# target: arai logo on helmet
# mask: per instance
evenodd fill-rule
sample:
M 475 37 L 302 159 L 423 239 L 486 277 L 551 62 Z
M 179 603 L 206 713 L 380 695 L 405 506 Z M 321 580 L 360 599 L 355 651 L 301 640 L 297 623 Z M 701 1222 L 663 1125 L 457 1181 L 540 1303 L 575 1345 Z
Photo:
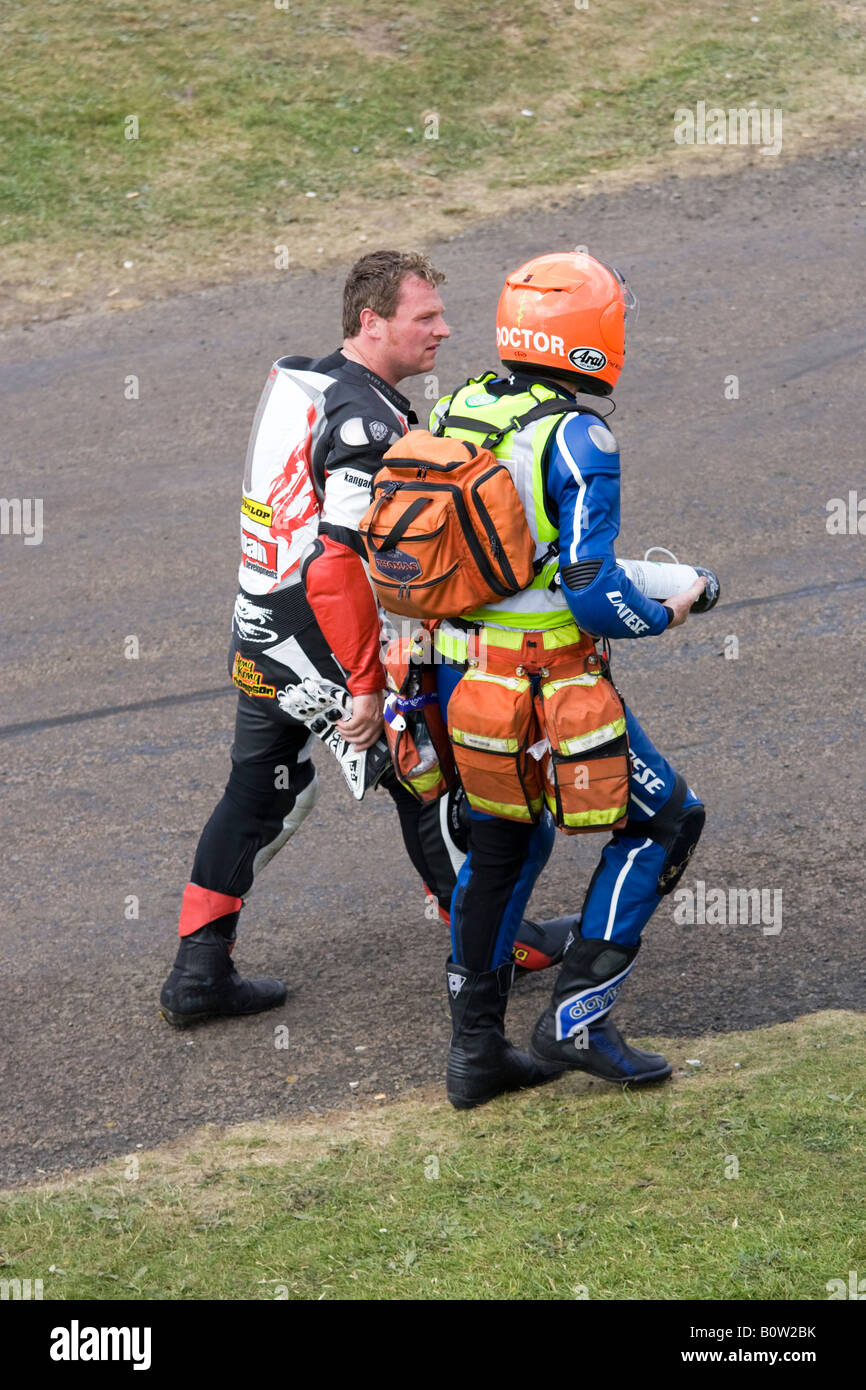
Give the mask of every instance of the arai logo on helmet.
M 607 357 L 602 351 L 588 346 L 573 348 L 568 354 L 568 360 L 579 370 L 586 373 L 593 373 L 602 370 L 607 363 Z

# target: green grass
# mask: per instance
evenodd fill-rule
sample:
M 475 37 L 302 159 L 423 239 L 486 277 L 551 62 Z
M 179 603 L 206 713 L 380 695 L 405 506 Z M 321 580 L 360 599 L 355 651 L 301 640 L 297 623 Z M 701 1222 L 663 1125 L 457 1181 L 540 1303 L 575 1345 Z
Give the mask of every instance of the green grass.
M 1 1278 L 43 1278 L 45 1298 L 310 1299 L 824 1299 L 828 1280 L 866 1269 L 866 1237 L 860 1217 L 866 1133 L 862 1083 L 866 1035 L 862 1015 L 829 1012 L 763 1031 L 672 1043 L 668 1054 L 679 1063 L 672 1085 L 630 1094 L 576 1077 L 460 1115 L 442 1102 L 441 1091 L 372 1110 L 224 1131 L 201 1131 L 190 1141 L 140 1156 L 137 1176 L 128 1158 L 68 1182 L 4 1194 L 0 1224 Z
M 368 240 L 452 231 L 473 217 L 530 201 L 543 189 L 566 198 L 597 172 L 683 154 L 672 138 L 674 108 L 695 104 L 782 106 L 787 121 L 808 111 L 810 122 L 855 115 L 866 36 L 862 24 L 822 0 L 767 0 L 755 25 L 751 0 L 671 6 L 661 0 L 628 0 L 578 11 L 566 0 L 539 9 L 516 0 L 430 0 L 422 6 L 385 0 L 291 0 L 287 11 L 261 0 L 237 0 L 238 9 L 183 0 L 77 0 L 5 0 L 0 32 L 0 251 L 4 251 L 6 283 L 22 302 L 77 296 L 85 280 L 133 287 L 274 271 L 274 245 L 288 245 L 293 265 L 314 263 Z M 138 140 L 124 139 L 124 123 L 130 114 L 138 117 Z M 431 112 L 438 117 L 438 139 L 425 138 Z M 121 272 L 124 259 L 134 260 L 134 274 Z

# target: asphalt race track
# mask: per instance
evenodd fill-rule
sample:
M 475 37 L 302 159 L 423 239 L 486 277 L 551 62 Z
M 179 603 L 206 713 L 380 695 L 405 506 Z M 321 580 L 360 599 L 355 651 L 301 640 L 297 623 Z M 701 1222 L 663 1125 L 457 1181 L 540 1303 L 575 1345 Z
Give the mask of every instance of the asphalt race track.
M 238 499 L 249 423 L 271 361 L 285 352 L 325 352 L 337 345 L 342 268 L 156 302 L 140 310 L 35 324 L 0 338 L 3 496 L 44 499 L 42 544 L 2 535 L 2 1004 L 2 1183 L 18 1182 L 152 1145 L 198 1125 L 361 1105 L 442 1079 L 449 1028 L 444 975 L 446 939 L 404 857 L 389 799 L 382 793 L 356 808 L 323 750 L 319 807 L 253 889 L 236 955 L 244 973 L 276 973 L 291 982 L 287 1006 L 271 1014 L 175 1032 L 157 1014 L 158 989 L 173 959 L 178 905 L 197 839 L 226 779 L 235 698 L 224 667 L 237 564 Z M 657 640 L 618 644 L 615 678 L 653 738 L 707 802 L 709 823 L 685 884 L 782 892 L 782 925 L 675 923 L 673 898 L 659 908 L 616 1016 L 629 1035 L 682 1035 L 758 1026 L 831 1007 L 866 1007 L 863 916 L 865 535 L 828 533 L 827 502 L 865 488 L 864 149 L 788 164 L 732 152 L 731 175 L 669 181 L 553 205 L 432 248 L 447 274 L 446 303 L 453 334 L 436 367 L 443 390 L 493 362 L 493 312 L 503 273 L 532 253 L 580 244 L 625 271 L 642 301 L 613 420 L 623 456 L 622 557 L 659 542 L 722 575 L 724 598 L 716 610 Z M 531 905 L 535 916 L 577 909 L 602 839 L 561 837 Z M 524 1042 L 548 987 L 538 976 L 513 996 L 510 1033 Z M 139 377 L 140 400 L 123 397 L 128 376 Z M 288 1025 L 289 1050 L 274 1047 L 278 1024 Z M 138 637 L 139 659 L 124 657 L 127 637 Z M 739 399 L 725 399 L 729 376 L 739 378 Z M 425 383 L 410 383 L 420 411 Z

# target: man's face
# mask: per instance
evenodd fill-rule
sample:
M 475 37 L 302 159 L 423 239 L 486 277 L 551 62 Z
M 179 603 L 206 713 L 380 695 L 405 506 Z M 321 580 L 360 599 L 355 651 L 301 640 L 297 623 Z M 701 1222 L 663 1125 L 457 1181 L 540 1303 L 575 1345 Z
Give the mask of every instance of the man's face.
M 380 320 L 383 330 L 382 349 L 387 356 L 391 370 L 390 379 L 395 382 L 407 377 L 432 371 L 435 363 L 436 353 L 441 342 L 451 334 L 443 316 L 443 304 L 437 289 L 419 276 L 406 276 L 402 282 L 394 316 L 387 320 Z

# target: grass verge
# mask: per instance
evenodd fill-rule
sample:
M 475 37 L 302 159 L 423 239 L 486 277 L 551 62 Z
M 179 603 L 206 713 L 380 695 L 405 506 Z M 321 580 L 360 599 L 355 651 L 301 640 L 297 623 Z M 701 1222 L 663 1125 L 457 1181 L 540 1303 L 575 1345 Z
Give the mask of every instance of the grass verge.
M 527 7 L 519 0 L 429 0 L 423 5 L 382 0 L 237 0 L 237 8 L 167 0 L 6 0 L 0 29 L 0 322 L 66 313 L 84 303 L 132 308 L 149 294 L 348 258 L 375 243 L 424 243 L 453 233 L 474 219 L 575 194 L 618 172 L 729 167 L 760 156 L 756 146 L 677 146 L 672 137 L 677 106 L 778 107 L 784 112 L 784 155 L 859 117 L 866 102 L 862 80 L 866 42 L 865 16 L 831 0 L 697 0 L 685 7 L 659 0 L 626 0 L 579 9 L 568 0 Z
M 866 1236 L 860 1216 L 866 1133 L 862 1084 L 866 1031 L 862 1014 L 827 1012 L 759 1031 L 672 1042 L 665 1051 L 677 1064 L 674 1082 L 652 1091 L 627 1093 L 571 1075 L 536 1093 L 503 1098 L 475 1112 L 454 1113 L 437 1090 L 383 1108 L 219 1131 L 207 1129 L 165 1148 L 122 1158 L 102 1170 L 4 1195 L 0 1215 L 0 1278 L 43 1279 L 45 1299 L 196 1299 L 825 1299 L 827 1280 L 866 1270 Z

